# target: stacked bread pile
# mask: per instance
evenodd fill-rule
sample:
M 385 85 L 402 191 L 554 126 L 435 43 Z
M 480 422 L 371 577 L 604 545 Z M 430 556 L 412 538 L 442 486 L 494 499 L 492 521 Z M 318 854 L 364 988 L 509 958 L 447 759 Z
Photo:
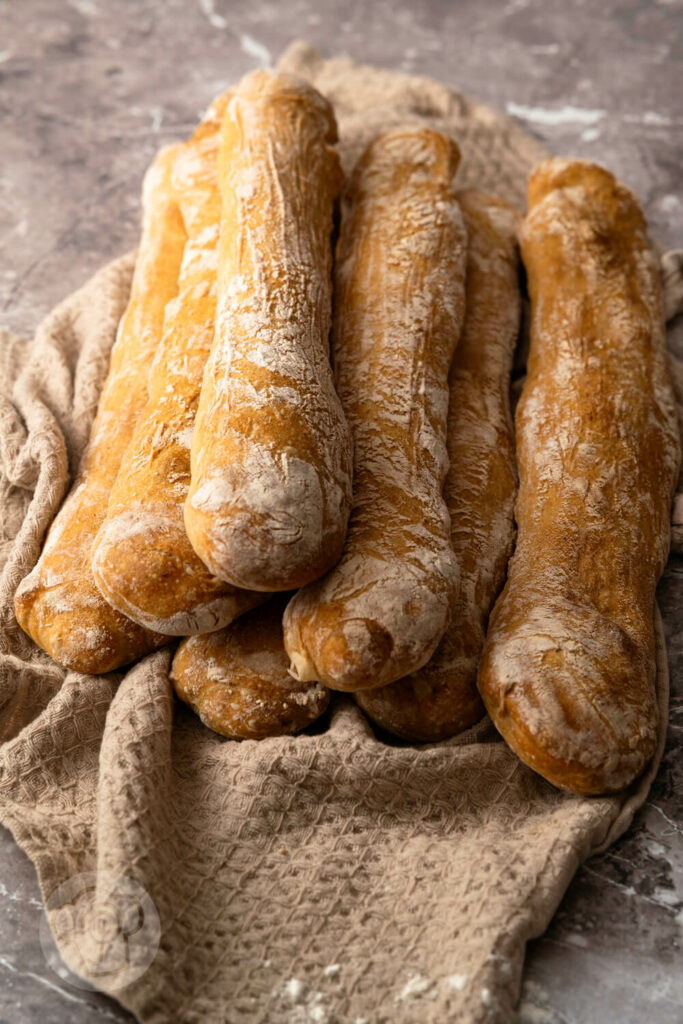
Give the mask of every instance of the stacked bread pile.
M 652 755 L 655 739 L 653 593 L 668 554 L 670 505 L 679 462 L 678 432 L 665 352 L 658 269 L 637 200 L 604 169 L 581 161 L 547 160 L 531 174 L 527 219 L 495 196 L 454 188 L 460 153 L 454 140 L 427 128 L 393 130 L 374 139 L 345 184 L 337 155 L 334 110 L 310 85 L 290 75 L 257 71 L 215 102 L 189 141 L 161 151 L 145 178 L 143 232 L 129 301 L 78 478 L 48 534 L 40 560 L 16 593 L 16 615 L 23 628 L 60 664 L 83 673 L 109 672 L 181 636 L 171 671 L 177 693 L 214 730 L 237 739 L 298 731 L 324 712 L 332 689 L 350 692 L 372 720 L 398 736 L 423 742 L 452 736 L 478 721 L 486 711 L 521 758 L 557 785 L 581 793 L 613 792 L 632 781 Z M 520 319 L 519 237 L 532 308 L 530 355 L 514 438 L 509 405 L 510 379 Z

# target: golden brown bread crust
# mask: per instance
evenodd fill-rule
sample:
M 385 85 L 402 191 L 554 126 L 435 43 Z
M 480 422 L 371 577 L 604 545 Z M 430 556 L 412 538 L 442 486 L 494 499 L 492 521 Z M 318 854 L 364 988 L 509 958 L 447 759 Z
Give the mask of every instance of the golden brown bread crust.
M 377 138 L 361 158 L 345 195 L 335 271 L 335 307 L 333 353 L 337 385 L 355 442 L 354 505 L 343 557 L 325 578 L 299 591 L 288 605 L 284 620 L 285 643 L 296 679 L 316 679 L 335 689 L 352 691 L 387 684 L 421 667 L 431 656 L 447 625 L 452 593 L 457 584 L 457 563 L 450 544 L 448 513 L 441 493 L 446 470 L 447 374 L 463 321 L 466 234 L 452 182 L 459 160 L 458 148 L 449 138 L 429 129 L 394 130 Z
M 450 464 L 443 491 L 450 518 L 450 539 L 460 567 L 460 586 L 454 594 L 449 627 L 429 662 L 418 671 L 386 687 L 356 693 L 355 700 L 374 721 L 397 736 L 417 741 L 439 741 L 474 725 L 485 712 L 476 684 L 478 661 L 484 641 L 487 618 L 504 581 L 514 539 L 513 509 L 517 483 L 509 395 L 511 370 L 520 321 L 519 264 L 516 237 L 521 214 L 492 195 L 470 190 L 457 193 L 468 235 L 465 322 L 450 369 L 447 447 Z
M 204 368 L 213 341 L 216 301 L 216 265 L 220 203 L 216 169 L 220 127 L 230 93 L 220 96 L 175 161 L 172 182 L 188 234 L 176 297 L 166 307 L 163 335 L 149 376 L 149 397 L 121 463 L 109 501 L 107 515 L 92 549 L 92 569 L 95 580 L 108 603 L 140 624 L 164 634 L 187 635 L 220 628 L 264 598 L 260 595 L 238 589 L 211 574 L 193 550 L 184 529 L 183 506 L 190 484 L 190 443 Z
M 219 252 L 217 325 L 215 340 L 205 372 L 192 442 L 192 480 L 185 508 L 185 526 L 194 548 L 212 573 L 236 585 L 266 591 L 291 589 L 320 576 L 338 559 L 344 540 L 351 497 L 351 443 L 329 364 L 328 340 L 331 306 L 331 235 L 333 203 L 342 183 L 339 159 L 330 144 L 337 139 L 332 108 L 310 85 L 293 76 L 258 70 L 247 76 L 237 89 L 224 120 L 219 169 L 223 200 Z
M 629 784 L 642 770 L 654 751 L 657 721 L 653 624 L 654 592 L 668 553 L 670 508 L 681 454 L 666 354 L 658 268 L 638 201 L 605 170 L 588 162 L 553 159 L 538 165 L 529 182 L 529 212 L 521 233 L 522 256 L 527 270 L 532 310 L 531 341 L 527 380 L 517 412 L 517 452 L 520 486 L 516 507 L 518 538 L 505 589 L 494 609 L 480 666 L 478 687 L 494 723 L 522 760 L 561 788 L 584 794 L 613 792 Z
M 161 335 L 165 304 L 177 293 L 178 275 L 185 242 L 184 225 L 172 192 L 171 175 L 177 147 L 162 150 L 146 175 L 143 193 L 144 221 L 129 303 L 119 328 L 93 428 L 74 485 L 48 533 L 40 559 L 29 576 L 22 582 L 15 596 L 15 612 L 20 625 L 57 663 L 80 672 L 103 673 L 128 663 L 167 642 L 167 638 L 141 628 L 105 603 L 94 582 L 89 563 L 90 547 L 105 515 L 109 494 L 124 451 L 147 397 L 147 375 Z
M 330 692 L 318 683 L 296 683 L 288 673 L 289 661 L 282 642 L 282 614 L 287 597 L 277 596 L 261 607 L 250 612 L 220 631 L 186 639 L 180 643 L 172 665 L 171 676 L 177 695 L 192 707 L 206 725 L 222 735 L 237 739 L 255 739 L 292 733 L 304 728 L 321 715 L 329 704 Z

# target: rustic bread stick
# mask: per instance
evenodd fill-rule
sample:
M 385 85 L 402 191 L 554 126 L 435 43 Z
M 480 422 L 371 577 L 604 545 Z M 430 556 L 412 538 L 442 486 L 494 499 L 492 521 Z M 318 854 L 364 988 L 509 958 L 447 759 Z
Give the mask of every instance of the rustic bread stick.
M 229 98 L 229 93 L 216 101 L 188 144 L 183 147 L 176 160 L 172 181 L 188 234 L 180 274 L 178 295 L 166 308 L 163 335 L 149 376 L 149 398 L 122 459 L 105 518 L 92 551 L 92 570 L 97 584 L 108 603 L 137 622 L 165 634 L 186 635 L 220 628 L 246 609 L 263 600 L 263 595 L 238 589 L 211 574 L 193 550 L 184 529 L 183 506 L 190 482 L 190 442 L 204 368 L 213 338 L 216 301 L 216 271 L 220 201 L 216 170 L 220 123 Z
M 514 444 L 509 397 L 511 372 L 520 319 L 519 265 L 516 237 L 520 214 L 501 200 L 484 193 L 471 190 L 458 193 L 468 235 L 465 322 L 450 369 L 447 446 L 450 465 L 444 486 L 444 497 L 450 516 L 450 539 L 460 567 L 460 586 L 454 593 L 450 624 L 430 661 L 418 671 L 388 686 L 356 693 L 355 699 L 371 719 L 392 733 L 411 740 L 438 741 L 462 731 L 477 722 L 485 712 L 476 684 L 478 660 L 483 646 L 488 615 L 503 584 L 514 540 L 513 510 L 516 488 Z
M 225 736 L 237 739 L 255 739 L 292 733 L 304 728 L 321 715 L 329 704 L 330 692 L 318 683 L 295 683 L 288 672 L 289 661 L 282 642 L 282 615 L 286 599 L 279 595 L 266 604 L 248 613 L 218 632 L 188 638 L 180 643 L 172 665 L 171 678 L 178 696 L 193 708 L 205 725 Z
M 463 321 L 466 233 L 452 184 L 460 154 L 452 140 L 427 128 L 388 132 L 375 139 L 361 158 L 345 195 L 335 271 L 335 311 L 333 351 L 337 385 L 354 438 L 354 504 L 343 557 L 326 577 L 294 595 L 284 615 L 284 634 L 293 676 L 303 681 L 315 679 L 335 689 L 351 691 L 385 685 L 418 669 L 429 660 L 446 628 L 457 577 L 457 561 L 450 544 L 448 513 L 441 493 L 447 467 L 446 436 L 449 367 Z
M 333 202 L 342 182 L 338 156 L 329 144 L 336 140 L 336 127 L 331 107 L 311 86 L 293 76 L 257 70 L 246 77 L 236 91 L 224 120 L 219 169 L 223 199 L 218 266 L 218 306 L 215 342 L 205 371 L 192 442 L 192 477 L 184 521 L 193 547 L 213 574 L 238 586 L 264 591 L 292 589 L 323 574 L 340 556 L 350 507 L 352 462 L 350 436 L 334 386 L 328 351 L 331 296 L 331 241 Z
M 93 580 L 89 562 L 90 549 L 105 514 L 109 495 L 122 456 L 147 397 L 147 375 L 161 335 L 165 305 L 176 294 L 185 238 L 183 222 L 172 192 L 171 175 L 177 147 L 162 150 L 146 175 L 143 192 L 143 227 L 128 307 L 120 323 L 95 421 L 72 489 L 49 531 L 41 557 L 30 575 L 22 582 L 15 596 L 15 612 L 20 625 L 55 661 L 72 670 L 99 674 L 128 663 L 167 642 L 167 638 L 144 630 L 110 607 L 102 597 Z
M 527 271 L 532 312 L 528 375 L 516 416 L 520 487 L 516 505 L 518 538 L 506 585 L 492 615 L 479 671 L 479 691 L 496 726 L 521 759 L 555 785 L 584 795 L 613 792 L 629 784 L 651 759 L 656 739 L 654 592 L 669 550 L 669 514 L 680 459 L 678 430 L 666 354 L 658 266 L 637 199 L 606 170 L 588 162 L 551 159 L 537 166 L 529 181 L 529 212 L 521 233 L 522 257 Z

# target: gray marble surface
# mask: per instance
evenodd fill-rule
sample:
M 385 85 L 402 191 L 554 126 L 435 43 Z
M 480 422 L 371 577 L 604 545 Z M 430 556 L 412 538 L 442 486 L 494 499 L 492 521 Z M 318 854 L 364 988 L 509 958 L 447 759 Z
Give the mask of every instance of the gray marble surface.
M 0 0 L 0 325 L 29 333 L 48 309 L 108 259 L 136 245 L 139 186 L 144 169 L 158 146 L 184 136 L 213 96 L 253 66 L 274 59 L 293 38 L 305 37 L 325 51 L 436 77 L 492 103 L 519 119 L 554 152 L 596 159 L 608 165 L 641 196 L 654 233 L 667 247 L 683 245 L 683 109 L 680 102 L 683 17 L 682 0 L 506 0 L 425 0 L 419 3 L 239 0 Z M 522 1024 L 678 1024 L 683 1018 L 683 561 L 672 557 L 660 587 L 671 664 L 672 686 L 669 741 L 651 796 L 626 835 L 605 854 L 591 859 L 578 873 L 546 934 L 529 945 L 519 1017 Z M 40 897 L 33 867 L 8 834 L 0 830 L 0 1024 L 131 1021 L 131 1017 L 108 998 L 71 988 L 48 969 L 39 942 Z M 676 346 L 683 350 L 680 324 Z

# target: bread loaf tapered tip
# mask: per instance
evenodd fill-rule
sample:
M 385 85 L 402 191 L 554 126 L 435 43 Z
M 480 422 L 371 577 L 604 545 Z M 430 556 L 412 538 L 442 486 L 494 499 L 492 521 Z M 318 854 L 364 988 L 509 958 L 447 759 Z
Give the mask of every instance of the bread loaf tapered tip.
M 60 665 L 70 670 L 86 674 L 100 674 L 115 670 L 168 643 L 169 638 L 142 628 L 106 604 L 92 580 L 85 575 L 51 588 L 44 588 L 36 575 L 32 574 L 22 582 L 15 595 L 15 614 L 22 628 Z
M 239 101 L 245 101 L 255 106 L 266 108 L 274 104 L 290 106 L 290 116 L 296 116 L 295 110 L 309 118 L 312 111 L 316 112 L 321 120 L 324 141 L 333 144 L 338 141 L 338 130 L 333 108 L 329 101 L 306 80 L 295 74 L 267 69 L 255 69 L 244 76 L 237 87 L 236 94 Z
M 558 599 L 541 601 L 523 619 L 502 605 L 496 618 L 492 641 L 487 644 L 479 668 L 479 690 L 494 724 L 522 760 L 560 788 L 586 795 L 616 792 L 631 782 L 651 759 L 656 743 L 657 710 L 655 701 L 653 656 L 614 622 L 591 607 Z
M 360 201 L 367 195 L 373 195 L 380 189 L 385 189 L 389 192 L 423 184 L 432 185 L 435 180 L 448 183 L 454 179 L 461 160 L 461 152 L 456 142 L 451 137 L 427 127 L 418 128 L 410 127 L 392 129 L 377 136 L 366 149 L 358 164 L 349 188 L 356 201 Z
M 219 632 L 187 638 L 180 644 L 172 665 L 171 678 L 178 696 L 193 708 L 205 725 L 225 736 L 237 739 L 256 739 L 293 733 L 305 728 L 325 711 L 330 701 L 330 692 L 316 682 L 295 684 L 287 670 L 288 661 L 282 642 L 282 609 L 287 596 L 281 596 L 248 613 Z
M 416 578 L 399 578 L 395 572 L 393 577 L 382 579 L 366 586 L 346 608 L 342 601 L 324 599 L 328 589 L 326 578 L 298 592 L 287 607 L 283 621 L 286 648 L 291 660 L 290 673 L 299 680 L 318 680 L 332 689 L 349 692 L 383 686 L 402 676 L 401 666 L 407 663 L 419 668 L 428 661 L 446 628 L 449 615 L 449 594 L 427 586 L 424 580 Z M 444 575 L 449 564 L 441 568 Z
M 637 199 L 629 189 L 619 181 L 611 171 L 599 164 L 587 160 L 551 157 L 536 164 L 529 176 L 528 183 L 528 204 L 530 210 L 540 202 L 549 193 L 557 189 L 575 188 L 593 193 L 603 199 L 614 193 L 627 195 L 637 208 L 633 211 L 642 215 Z
M 350 692 L 377 685 L 376 680 L 381 678 L 381 674 L 391 656 L 393 646 L 392 635 L 377 622 L 358 618 L 344 621 L 333 631 L 325 631 L 318 644 L 313 643 L 314 653 L 306 657 L 298 651 L 292 651 L 290 673 L 300 681 L 324 678 L 328 686 L 337 690 Z
M 171 637 L 210 632 L 222 628 L 243 612 L 261 602 L 261 595 L 231 587 L 210 576 L 191 550 L 189 559 L 187 539 L 181 521 L 147 507 L 141 512 L 133 506 L 114 518 L 106 520 L 97 537 L 93 550 L 91 566 L 95 582 L 106 600 L 140 625 Z
M 246 446 L 235 466 L 224 465 L 216 476 L 206 478 L 190 495 L 184 509 L 186 531 L 195 551 L 213 574 L 240 587 L 262 592 L 295 589 L 317 578 L 340 557 L 344 541 L 344 532 L 330 529 L 329 523 L 345 523 L 348 516 L 348 490 L 340 488 L 337 480 L 319 466 L 297 457 L 278 457 L 277 451 L 251 450 Z

